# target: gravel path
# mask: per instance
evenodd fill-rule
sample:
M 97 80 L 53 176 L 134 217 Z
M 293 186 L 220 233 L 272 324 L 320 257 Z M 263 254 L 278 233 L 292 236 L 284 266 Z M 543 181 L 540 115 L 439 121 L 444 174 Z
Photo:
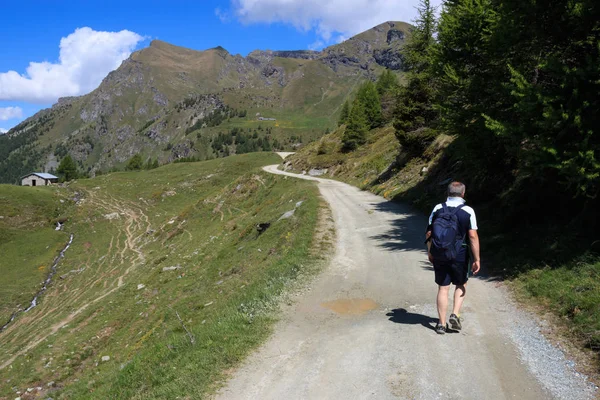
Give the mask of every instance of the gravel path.
M 318 181 L 321 193 L 331 206 L 337 233 L 335 255 L 330 265 L 313 283 L 309 292 L 302 295 L 276 328 L 273 337 L 241 367 L 218 395 L 218 399 L 549 399 L 592 399 L 596 395 L 594 386 L 574 371 L 573 365 L 541 335 L 534 317 L 517 309 L 501 285 L 482 278 L 472 279 L 468 287 L 463 313 L 464 331 L 440 336 L 433 331 L 436 316 L 433 272 L 423 249 L 424 217 L 410 212 L 407 208 L 340 182 L 285 173 L 271 166 L 265 168 L 268 172 Z

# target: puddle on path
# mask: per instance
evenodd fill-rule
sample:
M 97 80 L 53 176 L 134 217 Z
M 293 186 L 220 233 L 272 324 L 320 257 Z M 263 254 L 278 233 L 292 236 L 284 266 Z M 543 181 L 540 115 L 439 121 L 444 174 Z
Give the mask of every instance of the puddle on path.
M 378 308 L 378 304 L 371 299 L 365 298 L 367 299 L 341 299 L 333 301 L 327 302 L 320 304 L 324 307 L 333 311 L 338 314 L 349 315 L 360 315 L 364 314 L 369 311 Z

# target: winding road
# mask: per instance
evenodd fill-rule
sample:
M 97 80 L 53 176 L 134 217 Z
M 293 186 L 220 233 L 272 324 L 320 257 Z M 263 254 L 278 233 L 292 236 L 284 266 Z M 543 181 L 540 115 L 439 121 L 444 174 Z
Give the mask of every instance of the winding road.
M 321 194 L 331 207 L 337 235 L 335 253 L 329 265 L 311 285 L 309 291 L 301 295 L 277 326 L 272 337 L 237 370 L 216 397 L 220 399 L 550 399 L 592 399 L 596 394 L 594 386 L 576 372 L 560 350 L 552 346 L 541 334 L 536 318 L 518 309 L 501 285 L 491 279 L 477 278 L 470 281 L 463 311 L 463 329 L 460 333 L 436 334 L 433 329 L 436 321 L 435 297 L 437 288 L 433 280 L 433 272 L 424 252 L 423 237 L 426 219 L 406 207 L 340 182 L 283 172 L 270 165 L 266 172 L 317 181 Z

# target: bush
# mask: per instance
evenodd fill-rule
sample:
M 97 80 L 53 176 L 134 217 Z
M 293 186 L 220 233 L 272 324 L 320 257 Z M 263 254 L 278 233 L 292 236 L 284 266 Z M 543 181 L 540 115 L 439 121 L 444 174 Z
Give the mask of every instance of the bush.
M 129 160 L 126 166 L 126 170 L 141 170 L 143 167 L 143 163 L 141 155 L 137 154 L 136 154 Z
M 324 139 L 321 139 L 317 152 L 318 155 L 328 154 L 328 147 Z

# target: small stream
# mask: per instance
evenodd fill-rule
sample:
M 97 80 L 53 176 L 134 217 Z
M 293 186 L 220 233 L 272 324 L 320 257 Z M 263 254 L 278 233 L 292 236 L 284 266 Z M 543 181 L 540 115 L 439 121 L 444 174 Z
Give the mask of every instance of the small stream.
M 38 299 L 46 290 L 56 272 L 57 267 L 60 261 L 64 256 L 66 251 L 68 250 L 72 243 L 74 236 L 72 233 L 68 242 L 57 257 L 55 259 L 53 263 L 49 273 L 41 289 L 36 293 L 31 302 L 28 308 L 24 310 L 20 310 L 13 313 L 8 322 L 0 328 L 0 332 L 4 331 L 8 326 L 16 317 L 21 312 L 25 313 L 37 306 Z

